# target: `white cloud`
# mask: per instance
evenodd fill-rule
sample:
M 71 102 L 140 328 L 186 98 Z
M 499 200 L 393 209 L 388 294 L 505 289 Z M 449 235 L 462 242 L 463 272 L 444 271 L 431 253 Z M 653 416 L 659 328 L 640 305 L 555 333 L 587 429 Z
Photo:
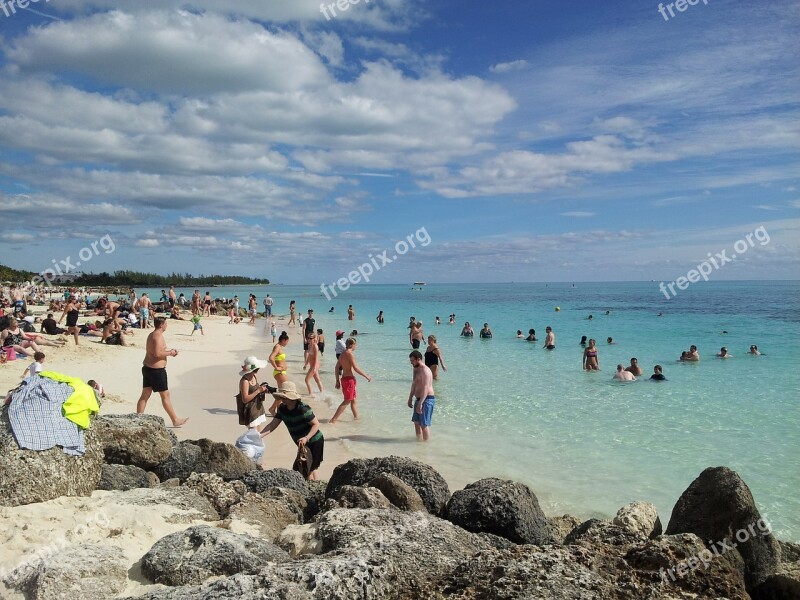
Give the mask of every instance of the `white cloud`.
M 135 241 L 135 246 L 139 247 L 148 248 L 159 247 L 160 243 L 158 239 L 148 238 L 143 239 Z
M 559 213 L 561 216 L 579 218 L 587 218 L 595 216 L 596 214 L 595 212 L 583 211 L 569 211 L 567 212 Z
M 489 68 L 490 72 L 495 73 L 501 74 L 513 71 L 521 70 L 527 68 L 529 65 L 528 61 L 520 59 L 521 60 L 510 61 L 512 62 L 498 63 L 493 65 Z

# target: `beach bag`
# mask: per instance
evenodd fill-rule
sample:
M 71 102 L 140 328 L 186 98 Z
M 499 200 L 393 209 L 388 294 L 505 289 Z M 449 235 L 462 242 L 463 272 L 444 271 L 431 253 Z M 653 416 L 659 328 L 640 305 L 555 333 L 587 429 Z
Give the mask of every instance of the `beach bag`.
M 256 399 L 248 403 L 242 403 L 241 394 L 236 394 L 237 411 L 240 425 L 248 426 L 260 416 L 264 414 L 263 404 L 265 397 L 265 393 L 263 392 L 258 394 Z
M 249 430 L 238 438 L 235 443 L 235 447 L 239 449 L 243 454 L 257 464 L 258 464 L 263 456 L 265 449 L 261 436 L 257 429 L 254 428 Z
M 6 361 L 15 361 L 17 358 L 17 354 L 15 349 L 12 345 L 3 349 L 6 357 Z
M 307 480 L 312 470 L 311 470 L 313 459 L 312 454 L 307 444 L 302 447 L 298 446 L 298 452 L 292 468 L 297 471 Z

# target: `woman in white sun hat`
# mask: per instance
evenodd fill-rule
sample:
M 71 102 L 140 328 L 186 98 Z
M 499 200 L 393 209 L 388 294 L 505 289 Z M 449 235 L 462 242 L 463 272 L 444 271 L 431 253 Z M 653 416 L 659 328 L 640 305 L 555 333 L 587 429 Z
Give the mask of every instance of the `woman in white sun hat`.
M 240 372 L 239 392 L 236 397 L 239 423 L 248 427 L 248 431 L 236 441 L 236 446 L 257 463 L 263 454 L 264 450 L 263 444 L 256 428 L 265 422 L 265 412 L 263 404 L 267 392 L 276 390 L 265 383 L 258 383 L 257 376 L 259 369 L 267 367 L 269 363 L 265 360 L 260 360 L 254 356 L 250 356 L 245 359 Z

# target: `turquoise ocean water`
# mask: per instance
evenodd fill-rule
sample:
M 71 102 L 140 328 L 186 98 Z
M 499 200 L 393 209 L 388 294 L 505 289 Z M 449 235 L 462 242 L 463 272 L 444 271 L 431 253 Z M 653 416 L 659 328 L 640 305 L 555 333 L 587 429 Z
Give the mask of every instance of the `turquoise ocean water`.
M 267 292 L 275 299 L 274 313 L 287 315 L 289 300 L 296 299 L 300 316 L 313 307 L 318 326 L 325 330 L 328 345 L 323 360 L 323 381 L 331 413 L 341 398 L 333 388 L 334 330 L 359 330 L 357 354 L 362 369 L 374 378 L 371 384 L 359 378 L 360 423 L 351 423 L 348 411 L 339 426 L 322 426 L 327 439 L 340 439 L 354 457 L 401 454 L 430 463 L 458 487 L 488 475 L 523 481 L 535 491 L 546 514 L 571 513 L 581 517 L 612 516 L 619 507 L 636 499 L 655 503 L 666 526 L 672 506 L 685 488 L 707 466 L 727 465 L 738 472 L 749 485 L 761 511 L 780 538 L 800 542 L 800 375 L 790 345 L 800 337 L 800 282 L 699 282 L 668 301 L 654 283 L 429 284 L 420 292 L 407 285 L 363 285 L 353 287 L 329 302 L 316 286 L 265 286 L 254 288 L 212 288 L 212 297 L 256 294 L 260 303 Z M 406 403 L 411 379 L 407 325 L 411 315 L 424 322 L 424 333 L 436 335 L 448 369 L 435 384 L 436 400 L 431 444 L 417 444 Z M 627 364 L 635 356 L 649 377 L 654 364 L 662 364 L 668 382 L 613 383 L 611 379 L 617 363 Z M 581 335 L 598 340 L 601 372 L 582 372 Z M 493 340 L 459 338 L 465 320 L 477 330 L 487 321 L 495 334 Z M 697 345 L 702 359 L 698 364 L 678 364 L 677 357 L 692 344 Z M 548 324 L 557 335 L 557 350 L 550 352 L 541 347 Z M 515 338 L 516 330 L 537 329 L 537 344 Z M 725 345 L 734 357 L 723 361 L 713 356 Z M 747 356 L 749 344 L 757 344 L 764 357 Z M 296 381 L 301 377 L 301 362 L 289 364 Z M 347 321 L 347 304 L 355 305 L 356 321 Z M 379 326 L 374 319 L 382 309 L 387 321 Z M 450 313 L 456 313 L 456 326 L 446 324 Z M 610 335 L 617 344 L 605 344 Z M 443 324 L 433 325 L 438 314 Z

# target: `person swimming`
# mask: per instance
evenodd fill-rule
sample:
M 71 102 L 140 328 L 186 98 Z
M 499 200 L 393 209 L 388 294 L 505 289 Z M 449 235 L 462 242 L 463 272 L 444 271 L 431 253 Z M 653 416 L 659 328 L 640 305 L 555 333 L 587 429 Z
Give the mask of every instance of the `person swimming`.
M 526 339 L 526 341 L 533 341 L 533 342 L 537 341 L 537 339 L 535 329 L 529 329 L 528 335 Z
M 751 345 L 749 350 L 749 354 L 758 356 L 763 354 L 757 349 L 759 348 L 755 345 Z
M 585 347 L 587 343 L 587 337 L 588 336 L 584 335 L 581 337 L 580 344 L 581 346 Z
M 718 358 L 727 358 L 734 357 L 728 351 L 726 347 L 722 347 L 717 355 Z

